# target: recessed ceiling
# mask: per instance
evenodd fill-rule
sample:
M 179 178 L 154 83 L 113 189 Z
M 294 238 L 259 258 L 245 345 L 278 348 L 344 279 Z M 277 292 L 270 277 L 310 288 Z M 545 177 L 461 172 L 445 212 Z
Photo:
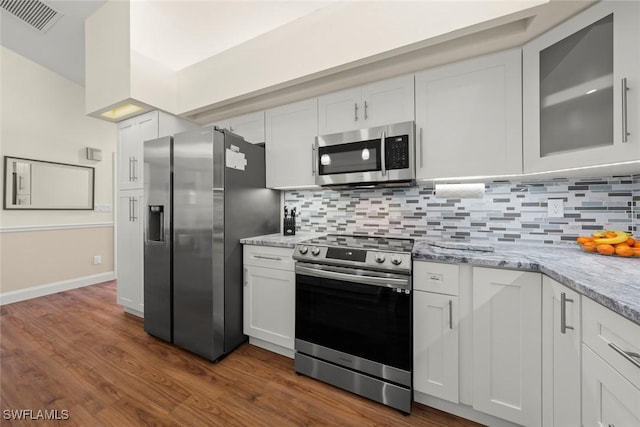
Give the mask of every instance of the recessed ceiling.
M 152 0 L 131 2 L 131 40 L 132 48 L 141 54 L 175 71 L 182 69 L 298 19 L 332 3 L 328 1 L 199 1 L 186 0 L 157 1 Z
M 3 9 L 0 15 L 0 43 L 5 47 L 49 69 L 79 84 L 84 85 L 84 19 L 89 16 L 103 4 L 105 0 L 84 0 L 80 1 L 58 0 L 44 0 L 48 4 L 62 15 L 46 32 L 41 32 L 16 17 Z
M 269 1 L 165 0 L 131 0 L 131 37 L 132 49 L 172 70 L 179 70 L 309 14 L 333 2 L 330 1 Z M 63 15 L 47 32 L 40 32 L 4 10 L 0 14 L 0 44 L 79 84 L 84 86 L 84 20 L 104 4 L 106 0 L 43 0 Z

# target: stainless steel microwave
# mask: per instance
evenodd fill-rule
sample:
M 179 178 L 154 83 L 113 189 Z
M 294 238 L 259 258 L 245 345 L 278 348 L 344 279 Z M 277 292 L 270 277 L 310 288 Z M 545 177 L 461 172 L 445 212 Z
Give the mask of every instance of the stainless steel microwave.
M 415 163 L 415 123 L 412 121 L 334 134 L 325 135 L 316 137 L 313 155 L 313 160 L 317 185 L 325 186 L 392 185 L 415 185 L 416 174 Z

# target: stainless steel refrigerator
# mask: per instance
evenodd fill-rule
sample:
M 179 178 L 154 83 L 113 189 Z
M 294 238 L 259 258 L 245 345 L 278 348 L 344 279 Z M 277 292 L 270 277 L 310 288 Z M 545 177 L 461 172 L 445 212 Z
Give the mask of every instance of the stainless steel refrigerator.
M 144 326 L 148 333 L 182 347 L 210 360 L 217 360 L 245 341 L 242 322 L 243 287 L 242 246 L 239 242 L 241 238 L 279 232 L 279 192 L 265 188 L 265 151 L 263 146 L 248 143 L 236 134 L 207 127 L 144 143 L 145 232 L 144 241 Z

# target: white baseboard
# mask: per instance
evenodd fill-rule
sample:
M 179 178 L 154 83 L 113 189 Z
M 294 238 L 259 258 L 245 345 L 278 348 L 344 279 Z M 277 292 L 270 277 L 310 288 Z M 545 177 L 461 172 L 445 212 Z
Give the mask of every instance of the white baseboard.
M 440 399 L 414 390 L 414 401 L 422 404 L 475 422 L 492 427 L 518 427 L 518 425 L 510 422 L 476 410 L 469 406 L 461 404 L 457 404 Z
M 42 285 L 14 291 L 0 293 L 0 305 L 4 305 L 65 291 L 108 281 L 116 279 L 115 272 L 108 272 L 98 274 Z
M 124 312 L 143 319 L 144 317 L 144 313 L 138 310 L 136 310 L 126 306 L 123 306 L 123 308 Z
M 276 344 L 270 343 L 266 341 L 253 337 L 249 337 L 249 343 L 251 344 L 276 353 L 293 359 L 295 355 L 295 351 L 281 346 Z

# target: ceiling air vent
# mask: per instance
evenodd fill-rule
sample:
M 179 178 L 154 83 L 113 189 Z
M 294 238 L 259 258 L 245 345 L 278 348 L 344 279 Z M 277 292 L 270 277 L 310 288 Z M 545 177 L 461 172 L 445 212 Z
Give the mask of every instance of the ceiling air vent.
M 38 0 L 0 0 L 0 7 L 31 27 L 41 32 L 46 32 L 61 18 L 63 14 L 42 1 Z

